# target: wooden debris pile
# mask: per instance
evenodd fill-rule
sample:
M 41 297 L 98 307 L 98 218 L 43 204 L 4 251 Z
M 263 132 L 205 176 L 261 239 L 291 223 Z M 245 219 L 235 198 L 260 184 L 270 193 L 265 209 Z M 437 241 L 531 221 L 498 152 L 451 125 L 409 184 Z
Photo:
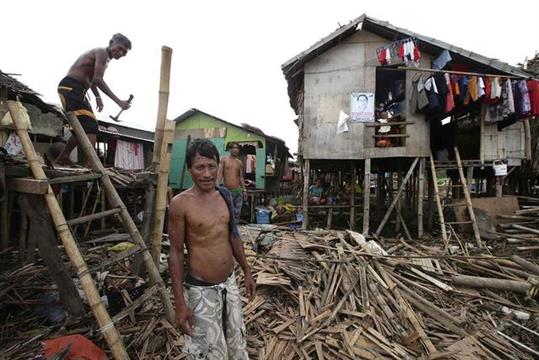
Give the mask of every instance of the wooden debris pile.
M 273 248 L 265 255 L 249 253 L 259 288 L 256 299 L 244 307 L 249 337 L 249 350 L 253 358 L 266 359 L 373 359 L 388 358 L 401 359 L 436 358 L 459 359 L 531 359 L 539 355 L 537 325 L 539 321 L 535 278 L 539 276 L 535 264 L 488 256 L 449 256 L 442 251 L 442 247 L 412 246 L 401 241 L 392 244 L 386 243 L 387 252 L 373 242 L 366 242 L 360 234 L 327 231 L 300 233 L 275 231 Z M 247 238 L 257 238 L 256 234 L 245 234 Z M 258 231 L 244 229 L 244 233 Z
M 519 197 L 520 209 L 515 211 L 514 215 L 501 215 L 499 216 L 504 222 L 500 224 L 501 232 L 496 234 L 503 236 L 509 246 L 511 251 L 515 251 L 522 255 L 529 257 L 536 257 L 539 253 L 539 199 L 528 197 Z

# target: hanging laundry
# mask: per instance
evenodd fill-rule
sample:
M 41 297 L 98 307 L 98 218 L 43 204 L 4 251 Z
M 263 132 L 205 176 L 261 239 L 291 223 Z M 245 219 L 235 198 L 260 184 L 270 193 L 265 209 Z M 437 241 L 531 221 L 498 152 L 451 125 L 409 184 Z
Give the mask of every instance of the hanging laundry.
M 425 81 L 424 86 L 427 91 L 432 91 L 437 94 L 438 92 L 438 91 L 434 77 L 431 76 Z
M 531 115 L 534 116 L 539 116 L 539 81 L 535 80 L 527 80 L 526 82 L 528 90 L 530 100 L 531 110 Z
M 485 84 L 482 77 L 477 77 L 477 93 L 479 99 L 485 95 Z
M 446 100 L 446 104 L 445 109 L 446 113 L 448 113 L 454 109 L 455 105 L 454 99 L 453 88 L 451 82 L 451 78 L 449 74 L 446 73 L 444 76 L 446 83 L 448 91 L 447 90 Z
M 386 48 L 385 51 L 385 56 L 386 64 L 391 64 L 391 53 L 389 48 Z
M 490 98 L 491 88 L 490 79 L 487 77 L 486 77 L 482 80 L 484 80 L 484 92 L 485 92 L 484 96 L 483 101 L 488 103 L 490 102 Z
M 459 100 L 460 103 L 463 103 L 466 98 L 466 97 L 468 90 L 468 78 L 465 76 L 461 76 L 459 80 L 460 95 Z
M 502 89 L 499 78 L 497 77 L 491 79 L 491 87 L 490 98 L 492 99 L 501 98 Z
M 515 113 L 515 106 L 514 101 L 513 86 L 512 82 L 509 78 L 505 83 L 507 96 L 506 105 L 509 112 L 510 113 Z
M 455 98 L 459 98 L 460 97 L 459 76 L 455 75 L 451 75 L 451 83 L 453 87 L 453 93 Z
M 448 50 L 443 50 L 438 56 L 432 63 L 432 68 L 435 69 L 439 70 L 444 68 L 447 64 L 449 62 L 452 60 L 451 56 Z
M 423 77 L 420 77 L 417 83 L 418 98 L 417 99 L 417 106 L 418 110 L 423 110 L 429 103 L 428 99 L 422 78 Z
M 467 94 L 464 101 L 464 105 L 468 105 L 471 99 L 472 103 L 473 102 L 477 101 L 478 97 L 477 82 L 477 77 L 475 76 L 471 76 L 469 77 L 468 78 L 468 89 Z
M 418 83 L 419 79 L 415 79 L 417 80 L 412 80 L 411 97 L 410 95 L 409 106 L 409 110 L 412 114 L 417 112 L 418 108 Z
M 432 76 L 426 80 L 426 81 L 424 86 L 427 94 L 429 104 L 428 105 L 428 110 L 432 112 L 439 110 L 442 104 L 441 105 L 440 95 L 439 95 L 437 86 L 436 82 Z
M 531 112 L 531 106 L 530 99 L 527 86 L 526 84 L 526 80 L 520 80 L 516 81 L 515 80 L 516 94 L 515 98 L 519 100 L 516 105 L 516 112 L 519 118 L 523 118 L 529 116 Z
M 493 123 L 497 122 L 496 114 L 491 112 L 491 107 L 493 107 L 486 103 L 482 103 L 481 105 L 480 116 L 481 121 L 485 123 Z

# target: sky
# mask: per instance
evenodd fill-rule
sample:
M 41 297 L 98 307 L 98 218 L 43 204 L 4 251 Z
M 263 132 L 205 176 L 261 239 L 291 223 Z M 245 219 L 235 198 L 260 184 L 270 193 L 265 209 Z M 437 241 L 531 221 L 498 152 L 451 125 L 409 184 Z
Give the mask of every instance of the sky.
M 87 3 L 73 0 L 43 1 L 30 0 L 2 2 L 1 21 L 4 34 L 0 51 L 0 71 L 22 75 L 15 77 L 41 94 L 46 102 L 59 103 L 55 88 L 76 58 L 87 49 L 106 46 L 113 33 L 120 32 L 132 39 L 133 48 L 124 59 L 111 60 L 104 79 L 116 95 L 123 99 L 134 94 L 133 106 L 121 116 L 124 125 L 153 130 L 156 122 L 161 46 L 166 45 L 173 49 L 168 119 L 174 119 L 192 107 L 236 124 L 247 123 L 260 128 L 267 134 L 283 139 L 293 153 L 297 148 L 297 129 L 293 121 L 296 117 L 289 104 L 287 85 L 281 70 L 282 64 L 343 25 L 364 13 L 393 24 L 514 65 L 534 56 L 539 49 L 539 1 L 532 0 L 511 2 L 458 0 L 447 2 L 421 1 L 347 1 L 343 0 L 321 1 L 310 0 L 238 1 L 173 1 L 155 0 L 151 1 L 95 0 Z M 97 117 L 107 121 L 109 115 L 115 115 L 120 108 L 110 100 L 105 98 L 105 109 Z

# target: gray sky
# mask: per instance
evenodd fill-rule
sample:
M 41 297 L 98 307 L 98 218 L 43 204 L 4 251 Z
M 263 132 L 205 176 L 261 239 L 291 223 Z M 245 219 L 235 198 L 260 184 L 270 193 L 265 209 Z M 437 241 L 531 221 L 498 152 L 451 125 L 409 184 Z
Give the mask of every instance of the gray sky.
M 535 0 L 509 2 L 460 0 L 446 2 L 424 1 L 310 1 L 306 0 L 242 1 L 110 1 L 94 0 L 90 2 L 30 0 L 3 2 L 1 22 L 4 33 L 0 55 L 0 69 L 5 72 L 22 74 L 18 79 L 43 95 L 45 101 L 57 103 L 56 86 L 76 58 L 84 51 L 94 47 L 105 46 L 113 33 L 122 32 L 133 41 L 133 50 L 124 58 L 110 63 L 105 79 L 111 88 L 120 98 L 126 99 L 130 93 L 135 95 L 132 109 L 122 114 L 125 124 L 150 130 L 155 128 L 161 44 L 173 47 L 172 74 L 168 118 L 173 119 L 188 109 L 194 107 L 236 124 L 245 122 L 260 128 L 268 134 L 282 138 L 294 152 L 297 147 L 297 131 L 293 121 L 295 116 L 289 105 L 285 81 L 279 66 L 337 28 L 364 13 L 399 26 L 514 65 L 539 51 L 539 2 Z M 98 117 L 105 119 L 117 113 L 118 107 L 107 98 L 104 111 Z

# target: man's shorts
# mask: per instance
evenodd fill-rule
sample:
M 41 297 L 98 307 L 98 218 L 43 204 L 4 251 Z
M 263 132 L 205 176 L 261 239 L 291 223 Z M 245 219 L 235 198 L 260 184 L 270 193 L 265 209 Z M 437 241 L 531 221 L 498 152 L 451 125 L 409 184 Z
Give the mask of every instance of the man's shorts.
M 83 83 L 70 77 L 66 77 L 58 84 L 58 93 L 64 110 L 68 112 L 72 112 L 79 120 L 84 131 L 88 134 L 97 134 L 98 130 L 97 120 L 90 104 L 86 97 L 87 89 Z

